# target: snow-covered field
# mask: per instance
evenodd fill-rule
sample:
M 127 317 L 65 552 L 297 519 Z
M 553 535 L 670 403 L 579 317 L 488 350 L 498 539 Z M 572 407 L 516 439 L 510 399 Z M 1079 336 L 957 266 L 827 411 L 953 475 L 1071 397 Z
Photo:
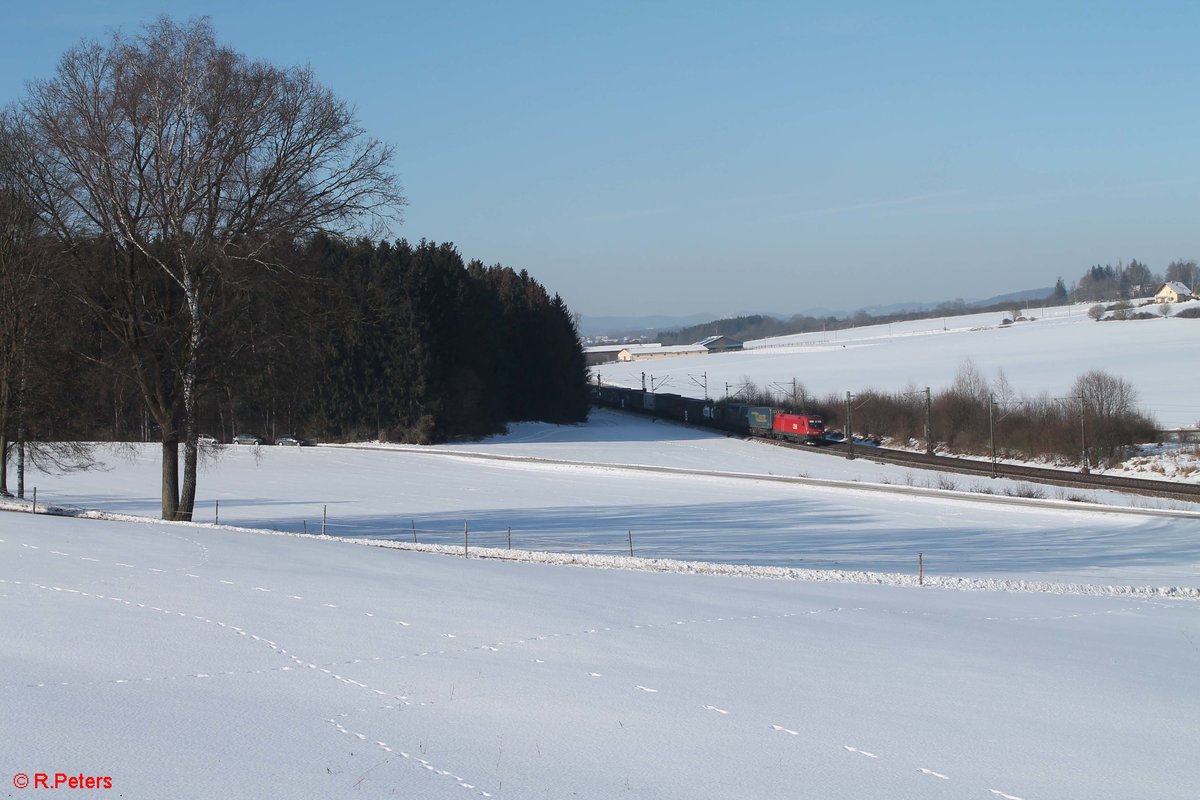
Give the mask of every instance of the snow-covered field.
M 808 334 L 748 342 L 744 352 L 670 358 L 595 367 L 604 383 L 640 387 L 642 373 L 652 376 L 658 390 L 699 397 L 704 393 L 694 379 L 706 374 L 710 396 L 718 397 L 750 380 L 765 389 L 773 384 L 790 388 L 794 377 L 812 394 L 856 392 L 864 389 L 895 390 L 948 387 L 962 363 L 970 359 L 984 376 L 995 381 L 1002 371 L 1017 394 L 1036 395 L 1044 391 L 1053 396 L 1065 395 L 1077 376 L 1091 369 L 1103 369 L 1136 385 L 1141 405 L 1165 428 L 1195 427 L 1200 421 L 1200 372 L 1191 367 L 1200 331 L 1200 320 L 1175 318 L 1097 323 L 1086 316 L 1088 305 L 1028 309 L 1034 320 L 1001 327 L 1002 313 L 978 314 L 863 327 L 845 331 Z M 1200 304 L 1194 301 L 1173 307 L 1177 311 Z
M 0 741 L 0 780 L 6 788 L 41 774 L 110 776 L 113 789 L 75 796 L 246 798 L 410 797 L 899 798 L 1195 798 L 1200 783 L 1193 742 L 1200 711 L 1200 515 L 1175 508 L 1106 510 L 1063 500 L 1027 501 L 926 488 L 901 469 L 764 446 L 609 412 L 582 426 L 523 425 L 495 440 L 435 449 L 228 448 L 202 471 L 197 525 L 0 513 L 0 696 L 9 735 Z M 639 555 L 837 569 L 820 581 L 670 572 L 531 563 L 377 547 L 315 536 L 274 535 L 222 526 L 317 530 L 327 506 L 329 533 L 403 540 L 414 522 L 424 539 L 458 542 L 468 522 L 475 557 L 512 527 L 515 545 L 620 553 L 630 529 Z M 153 516 L 158 468 L 149 447 L 132 460 L 110 459 L 109 471 L 35 479 L 40 501 Z M 609 567 L 668 566 L 577 555 Z M 915 586 L 919 551 L 931 585 Z M 1094 584 L 1050 592 L 1050 581 Z M 1169 593 L 1131 591 L 1141 586 L 1182 588 Z
M 1200 585 L 1200 505 L 1045 486 L 1045 501 L 1008 497 L 1030 487 L 1015 482 L 927 472 L 763 444 L 612 411 L 597 410 L 586 426 L 524 424 L 493 440 L 432 448 L 393 446 L 294 448 L 226 448 L 202 469 L 195 521 L 298 532 L 325 529 L 329 534 L 411 540 L 414 526 L 420 543 L 463 544 L 464 524 L 474 546 L 507 546 L 509 529 L 516 549 L 627 554 L 630 535 L 638 556 L 773 566 L 916 573 L 920 553 L 929 574 L 1141 585 Z M 158 447 L 145 445 L 134 460 L 110 457 L 107 472 L 37 478 L 41 502 L 152 517 L 158 514 Z M 1092 501 L 1114 505 L 1108 514 L 1086 508 Z

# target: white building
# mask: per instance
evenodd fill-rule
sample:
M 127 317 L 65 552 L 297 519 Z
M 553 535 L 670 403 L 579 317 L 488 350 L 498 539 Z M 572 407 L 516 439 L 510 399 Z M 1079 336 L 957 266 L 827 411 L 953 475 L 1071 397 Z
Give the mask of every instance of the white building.
M 1192 299 L 1193 295 L 1192 291 L 1183 284 L 1177 281 L 1164 283 L 1155 295 L 1154 299 L 1155 303 L 1161 304 L 1166 303 L 1177 303 Z

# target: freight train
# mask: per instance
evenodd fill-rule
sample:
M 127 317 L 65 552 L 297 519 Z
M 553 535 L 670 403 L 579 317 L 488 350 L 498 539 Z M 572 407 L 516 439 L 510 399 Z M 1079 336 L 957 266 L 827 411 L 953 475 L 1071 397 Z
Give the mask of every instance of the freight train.
M 825 443 L 825 423 L 818 415 L 787 413 L 775 408 L 731 402 L 719 402 L 613 386 L 591 387 L 593 401 L 599 406 L 616 408 L 718 429 L 745 435 L 755 435 L 817 445 Z

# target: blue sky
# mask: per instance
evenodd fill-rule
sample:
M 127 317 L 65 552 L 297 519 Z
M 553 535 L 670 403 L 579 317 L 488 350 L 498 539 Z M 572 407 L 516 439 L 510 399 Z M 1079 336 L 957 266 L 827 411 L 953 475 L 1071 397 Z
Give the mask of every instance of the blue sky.
M 30 78 L 49 76 L 64 49 L 115 28 L 131 31 L 159 14 L 211 17 L 219 38 L 248 55 L 281 64 L 310 63 L 321 80 L 356 105 L 368 132 L 393 144 L 409 205 L 395 235 L 455 242 L 464 256 L 526 269 L 584 315 L 786 312 L 821 306 L 848 309 L 899 301 L 981 297 L 1076 279 L 1092 264 L 1137 258 L 1161 273 L 1172 258 L 1199 258 L 1200 88 L 1200 5 L 1079 3 L 629 3 L 343 2 L 65 2 L 21 5 L 5 11 L 6 47 L 0 50 L 0 102 L 16 100 Z

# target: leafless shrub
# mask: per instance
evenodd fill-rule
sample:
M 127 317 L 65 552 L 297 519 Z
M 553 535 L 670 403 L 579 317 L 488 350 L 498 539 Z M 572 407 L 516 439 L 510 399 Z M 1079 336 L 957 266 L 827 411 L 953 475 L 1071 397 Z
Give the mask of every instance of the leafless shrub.
M 1022 483 L 1012 487 L 1008 487 L 1003 490 L 1003 494 L 1010 497 L 1033 499 L 1043 499 L 1047 496 L 1044 488 L 1034 484 Z

